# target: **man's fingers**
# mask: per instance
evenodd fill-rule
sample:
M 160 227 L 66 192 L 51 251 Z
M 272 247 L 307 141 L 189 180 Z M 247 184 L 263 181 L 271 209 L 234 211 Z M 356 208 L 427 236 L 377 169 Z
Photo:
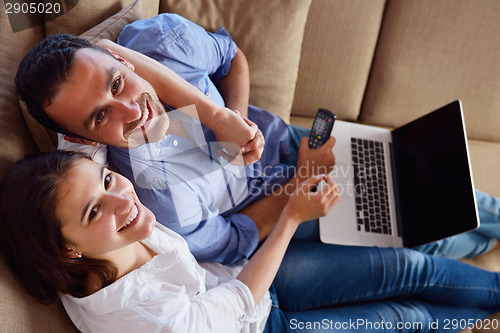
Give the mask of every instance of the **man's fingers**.
M 257 150 L 253 150 L 255 151 L 252 151 L 243 155 L 242 156 L 244 164 L 245 165 L 253 164 L 254 163 L 258 161 L 261 157 L 262 151 Z
M 249 139 L 249 141 L 253 140 L 255 137 L 255 136 L 259 130 L 258 126 L 253 122 L 247 118 L 239 116 L 246 122 L 246 124 L 250 127 L 251 135 L 251 139 Z
M 335 144 L 336 140 L 336 138 L 332 136 L 330 136 L 327 140 L 326 142 L 325 140 L 324 146 L 330 149 L 331 150 Z
M 260 149 L 258 148 L 263 148 L 265 144 L 265 140 L 263 135 L 261 131 L 257 129 L 257 132 L 255 136 L 242 150 L 243 154 L 249 153 L 253 151 Z
M 237 155 L 232 155 L 223 150 L 219 150 L 218 153 L 226 160 L 231 164 L 234 165 L 240 166 L 245 165 L 245 163 L 244 159 L 240 153 L 235 154 Z

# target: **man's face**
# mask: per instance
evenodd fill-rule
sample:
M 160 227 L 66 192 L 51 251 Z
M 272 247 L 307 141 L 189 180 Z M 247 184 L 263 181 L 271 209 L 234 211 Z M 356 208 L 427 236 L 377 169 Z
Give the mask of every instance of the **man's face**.
M 135 147 L 148 142 L 160 141 L 164 136 L 169 124 L 164 107 L 158 98 L 152 86 L 124 64 L 106 53 L 87 48 L 76 51 L 73 66 L 67 78 L 61 85 L 53 98 L 45 108 L 48 115 L 60 126 L 71 132 L 93 141 L 119 147 Z

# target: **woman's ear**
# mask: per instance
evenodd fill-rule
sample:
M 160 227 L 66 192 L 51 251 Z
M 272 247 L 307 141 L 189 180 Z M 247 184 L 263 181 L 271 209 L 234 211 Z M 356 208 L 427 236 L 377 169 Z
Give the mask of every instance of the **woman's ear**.
M 68 245 L 64 247 L 63 252 L 65 256 L 71 259 L 78 259 L 82 257 L 82 256 L 81 252 L 79 252 L 73 247 Z
M 126 66 L 133 71 L 135 71 L 135 66 L 126 59 L 120 56 L 114 51 L 108 48 L 105 49 L 112 54 L 112 55 Z

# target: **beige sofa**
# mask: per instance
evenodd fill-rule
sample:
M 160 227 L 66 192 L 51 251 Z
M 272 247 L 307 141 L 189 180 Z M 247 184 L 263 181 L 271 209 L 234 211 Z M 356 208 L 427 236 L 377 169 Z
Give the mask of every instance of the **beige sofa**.
M 62 4 L 60 15 L 24 14 L 7 14 L 7 6 L 0 11 L 0 32 L 2 37 L 0 51 L 0 178 L 13 163 L 27 153 L 49 149 L 53 144 L 53 135 L 47 132 L 22 111 L 15 92 L 13 80 L 19 62 L 25 53 L 48 34 L 59 32 L 79 34 L 94 40 L 104 37 L 114 39 L 123 25 L 139 18 L 147 18 L 162 12 L 176 12 L 213 31 L 222 24 L 248 57 L 251 73 L 251 103 L 264 108 L 295 124 L 309 126 L 317 108 L 324 107 L 335 111 L 340 119 L 389 127 L 400 125 L 457 98 L 462 99 L 470 144 L 471 160 L 476 187 L 500 196 L 500 178 L 494 173 L 500 163 L 500 65 L 498 58 L 500 50 L 500 2 L 495 0 L 204 0 L 115 0 L 68 0 L 64 1 L 45 1 Z M 38 304 L 28 296 L 16 282 L 2 260 L 0 266 L 0 331 L 5 332 L 71 332 L 76 330 L 58 302 L 47 306 Z

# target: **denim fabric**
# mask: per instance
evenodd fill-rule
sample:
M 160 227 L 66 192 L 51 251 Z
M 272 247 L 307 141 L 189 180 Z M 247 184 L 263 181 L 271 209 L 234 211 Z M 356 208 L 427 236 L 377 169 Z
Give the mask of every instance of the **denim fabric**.
M 458 326 L 454 331 L 451 326 L 445 327 L 446 322 L 455 319 L 467 319 L 476 320 L 485 318 L 494 312 L 500 301 L 500 283 L 499 274 L 481 270 L 456 261 L 424 254 L 405 248 L 400 249 L 327 245 L 316 242 L 292 241 L 271 289 L 273 306 L 264 332 L 457 332 L 463 329 Z M 396 298 L 405 295 L 405 299 Z

